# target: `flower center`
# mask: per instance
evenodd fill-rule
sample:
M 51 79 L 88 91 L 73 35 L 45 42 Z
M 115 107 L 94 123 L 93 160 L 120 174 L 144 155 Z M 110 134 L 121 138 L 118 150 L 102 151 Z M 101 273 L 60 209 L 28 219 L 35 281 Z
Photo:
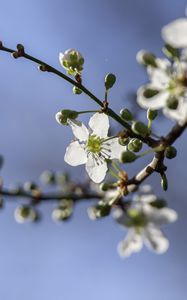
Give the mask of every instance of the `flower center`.
M 92 136 L 89 136 L 86 147 L 87 147 L 88 152 L 96 153 L 100 153 L 102 148 L 102 139 L 99 137 L 95 135 L 90 135 Z
M 183 72 L 179 74 L 172 79 L 170 80 L 169 84 L 168 89 L 173 96 L 180 96 L 184 94 L 187 87 L 187 76 L 186 72 Z

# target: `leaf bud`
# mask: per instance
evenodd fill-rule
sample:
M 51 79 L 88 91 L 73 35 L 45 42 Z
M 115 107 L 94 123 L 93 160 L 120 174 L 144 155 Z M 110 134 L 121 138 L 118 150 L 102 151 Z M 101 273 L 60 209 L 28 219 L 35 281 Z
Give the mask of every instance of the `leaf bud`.
M 107 191 L 111 189 L 112 187 L 113 189 L 113 184 L 111 183 L 104 182 L 99 185 L 101 186 L 99 186 L 101 191 Z
M 132 131 L 136 134 L 141 135 L 139 136 L 145 137 L 148 133 L 149 135 L 149 130 L 147 126 L 143 123 L 139 121 L 134 121 L 131 127 Z
M 132 121 L 133 120 L 133 116 L 131 112 L 126 108 L 125 109 L 121 109 L 120 114 L 122 119 L 124 119 L 126 121 Z
M 166 148 L 165 155 L 168 159 L 172 159 L 176 157 L 177 153 L 177 149 L 175 147 L 171 146 L 170 146 Z
M 138 63 L 143 65 L 146 66 L 151 66 L 155 68 L 157 68 L 156 57 L 155 55 L 151 53 L 146 51 L 147 50 L 140 50 L 137 54 L 136 58 Z
M 122 153 L 121 157 L 120 159 L 121 163 L 130 163 L 134 161 L 138 158 L 138 156 L 132 152 L 128 150 L 123 152 Z
M 116 76 L 114 74 L 110 73 L 106 75 L 105 78 L 105 86 L 106 90 L 110 90 L 108 89 L 112 88 L 116 81 Z
M 143 144 L 141 140 L 134 138 L 133 140 L 132 138 L 128 145 L 128 150 L 135 152 L 139 152 L 142 148 Z

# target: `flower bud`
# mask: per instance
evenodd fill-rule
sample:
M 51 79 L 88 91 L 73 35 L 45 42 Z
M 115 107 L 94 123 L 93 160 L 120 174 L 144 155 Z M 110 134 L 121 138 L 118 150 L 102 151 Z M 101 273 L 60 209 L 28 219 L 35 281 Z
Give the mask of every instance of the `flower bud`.
M 152 121 L 156 118 L 158 114 L 157 110 L 153 110 L 149 108 L 147 111 L 147 119 L 151 121 Z
M 141 140 L 135 138 L 131 140 L 128 145 L 128 150 L 135 152 L 139 152 L 142 148 L 143 144 Z
M 168 182 L 167 177 L 165 173 L 164 173 L 162 174 L 161 175 L 161 185 L 164 191 L 167 191 L 168 187 Z
M 172 159 L 176 157 L 177 153 L 177 149 L 175 147 L 171 146 L 170 146 L 166 148 L 165 155 L 168 159 Z
M 122 119 L 124 119 L 126 121 L 132 121 L 133 120 L 133 116 L 131 112 L 126 108 L 125 109 L 121 109 L 120 114 Z
M 76 75 L 77 73 L 81 73 L 81 72 L 83 69 L 84 59 L 80 52 L 74 49 L 69 49 L 64 52 L 66 53 L 60 53 L 59 56 L 60 63 L 65 70 L 66 68 L 66 70 L 69 75 Z
M 108 89 L 112 88 L 116 81 L 116 76 L 114 74 L 110 73 L 106 75 L 105 80 L 105 86 L 106 90 L 110 90 Z
M 138 156 L 132 152 L 127 150 L 127 151 L 122 152 L 121 158 L 120 159 L 121 163 L 130 163 L 134 161 L 138 158 Z
M 38 188 L 38 186 L 33 182 L 28 182 L 30 181 L 26 182 L 25 182 L 23 187 L 25 191 L 30 192 L 34 190 L 37 190 Z
M 48 184 L 54 184 L 55 182 L 55 174 L 52 172 L 47 170 L 45 171 L 40 175 L 40 179 L 43 183 Z
M 113 189 L 113 184 L 111 183 L 103 182 L 105 183 L 101 183 L 100 186 L 99 185 L 101 191 L 107 191 L 111 189 L 112 187 Z
M 22 206 L 17 207 L 14 213 L 15 220 L 19 223 L 30 222 L 28 221 L 32 222 L 36 221 L 38 218 L 38 214 L 32 207 L 24 205 L 20 205 Z
M 156 59 L 155 55 L 151 53 L 146 51 L 147 50 L 142 50 L 138 52 L 136 58 L 138 63 L 143 65 L 146 66 L 151 66 L 156 68 L 157 66 Z
M 79 114 L 78 112 L 71 110 L 66 109 L 64 110 L 63 110 L 57 113 L 55 117 L 56 117 L 56 121 L 60 124 L 64 125 L 68 125 L 68 124 L 67 120 L 69 119 L 73 119 L 73 120 L 77 118 Z
M 119 137 L 118 141 L 120 145 L 124 146 L 128 145 L 130 139 L 127 137 Z
M 109 215 L 111 210 L 111 206 L 107 203 L 103 201 L 99 201 L 98 205 L 91 207 L 89 207 L 87 211 L 88 213 L 89 218 L 92 220 L 98 219 L 99 218 L 104 217 Z
M 59 207 L 57 208 L 55 208 L 52 213 L 52 219 L 55 221 L 65 221 L 70 218 L 71 214 L 72 214 L 71 210 L 67 209 L 63 209 Z
M 149 135 L 149 130 L 147 126 L 143 123 L 139 121 L 134 121 L 131 127 L 131 128 L 134 133 L 139 135 L 143 137 L 145 137 L 148 133 Z
M 178 105 L 179 102 L 177 98 L 173 96 L 170 96 L 166 102 L 166 106 L 170 109 L 175 110 L 177 109 Z
M 73 93 L 77 95 L 80 95 L 82 92 L 82 90 L 75 86 L 73 88 Z

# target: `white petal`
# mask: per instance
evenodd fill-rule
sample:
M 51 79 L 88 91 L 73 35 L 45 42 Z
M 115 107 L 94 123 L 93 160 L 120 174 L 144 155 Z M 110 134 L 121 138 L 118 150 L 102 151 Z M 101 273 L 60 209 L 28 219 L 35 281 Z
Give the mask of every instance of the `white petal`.
M 166 207 L 159 209 L 152 207 L 149 205 L 150 206 L 144 209 L 144 210 L 149 221 L 150 222 L 156 225 L 160 225 L 169 223 L 174 222 L 176 221 L 178 216 L 176 211 L 172 209 Z
M 185 18 L 181 18 L 174 21 L 163 27 L 162 32 L 162 37 L 164 41 L 174 47 L 179 48 L 187 47 L 187 19 Z
M 101 164 L 101 162 L 98 162 L 90 156 L 89 157 L 86 164 L 86 170 L 89 176 L 95 183 L 99 183 L 103 181 L 106 175 L 107 169 L 107 164 L 104 160 Z
M 144 95 L 144 93 L 145 89 L 149 88 L 153 88 L 149 86 L 142 86 L 144 87 L 140 87 L 137 92 L 137 102 L 141 107 L 146 109 L 149 108 L 155 109 L 159 109 L 165 106 L 166 100 L 168 99 L 169 95 L 168 91 L 161 91 L 156 95 L 150 98 L 146 98 Z
M 71 127 L 74 135 L 79 141 L 86 141 L 88 138 L 89 134 L 88 130 L 85 125 L 81 122 L 76 120 L 72 120 L 68 119 L 68 123 Z
M 72 141 L 68 147 L 67 146 L 66 152 L 64 158 L 65 162 L 73 166 L 77 166 L 86 163 L 87 159 L 86 153 L 82 146 L 80 145 L 78 141 Z
M 142 239 L 141 235 L 136 233 L 134 230 L 130 230 L 126 238 L 119 243 L 118 246 L 118 251 L 119 255 L 123 258 L 130 256 L 133 252 L 137 252 L 141 250 L 143 245 L 142 240 Z
M 166 252 L 169 246 L 169 242 L 160 229 L 155 226 L 151 224 L 144 228 L 142 235 L 143 233 L 143 239 L 146 246 L 151 250 L 158 254 L 162 254 L 162 253 Z
M 187 102 L 185 101 L 179 101 L 179 103 L 178 108 L 174 110 L 175 109 L 170 109 L 166 107 L 164 108 L 163 112 L 168 118 L 176 120 L 179 124 L 179 125 L 183 126 L 183 125 L 187 120 Z
M 98 136 L 103 138 L 107 137 L 109 126 L 109 119 L 107 115 L 103 113 L 96 113 L 90 118 L 89 123 L 89 127 L 92 129 L 93 133 L 94 134 Z
M 114 210 L 112 216 L 113 214 L 114 219 L 116 220 L 118 224 L 123 225 L 121 226 L 126 227 L 127 224 L 129 220 L 129 219 L 128 215 L 121 209 L 119 208 Z
M 167 68 L 163 61 L 159 60 L 159 62 L 162 68 L 154 68 L 149 66 L 147 69 L 151 83 L 152 86 L 156 89 L 161 90 L 166 89 L 169 83 L 170 79 L 166 71 Z
M 110 151 L 110 159 L 120 159 L 122 152 L 123 152 L 128 148 L 125 146 L 123 146 L 119 144 L 118 139 L 119 138 L 116 138 L 112 139 L 106 142 L 109 145 L 111 153 Z M 103 144 L 104 146 L 104 143 Z

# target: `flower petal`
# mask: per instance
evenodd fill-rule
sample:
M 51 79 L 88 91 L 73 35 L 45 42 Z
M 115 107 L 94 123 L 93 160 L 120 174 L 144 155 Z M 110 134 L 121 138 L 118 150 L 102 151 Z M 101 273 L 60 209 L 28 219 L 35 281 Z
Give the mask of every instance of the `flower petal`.
M 169 84 L 170 78 L 167 73 L 166 71 L 169 66 L 164 65 L 164 62 L 160 60 L 159 62 L 161 66 L 161 64 L 162 64 L 161 68 L 157 68 L 149 67 L 147 69 L 150 80 L 152 85 L 154 89 L 162 90 L 167 88 L 168 84 Z
M 185 18 L 180 18 L 170 23 L 162 28 L 162 37 L 164 41 L 174 47 L 179 48 L 187 47 L 187 19 Z
M 179 103 L 178 108 L 174 110 L 175 109 L 170 109 L 166 107 L 165 107 L 163 111 L 164 115 L 169 118 L 172 119 L 176 120 L 179 124 L 179 125 L 183 126 L 183 125 L 187 120 L 187 101 L 179 101 Z
M 109 128 L 109 119 L 107 115 L 103 113 L 96 113 L 90 118 L 89 122 L 89 126 L 92 130 L 95 135 L 103 138 L 107 137 L 108 132 Z
M 99 162 L 101 161 L 96 161 L 96 159 L 95 159 L 90 155 L 88 158 L 86 165 L 86 170 L 89 176 L 95 183 L 99 183 L 103 181 L 106 175 L 107 169 L 107 163 L 105 161 Z
M 115 138 L 113 139 L 112 139 L 106 142 L 109 145 L 110 149 L 110 159 L 120 159 L 122 152 L 123 152 L 128 148 L 125 146 L 123 146 L 119 144 L 118 139 L 119 138 Z M 105 144 L 104 142 L 103 145 Z
M 156 95 L 150 98 L 146 98 L 144 95 L 145 88 L 146 89 L 150 87 L 151 88 L 153 87 L 148 85 L 146 86 L 140 87 L 137 92 L 137 102 L 141 107 L 146 109 L 148 108 L 155 109 L 159 109 L 165 106 L 166 100 L 168 99 L 169 95 L 168 91 L 161 91 Z
M 176 211 L 167 207 L 162 208 L 160 209 L 152 207 L 147 205 L 148 206 L 144 207 L 144 211 L 146 214 L 147 219 L 148 217 L 149 222 L 150 222 L 156 225 L 160 225 L 169 223 L 174 222 L 176 221 L 178 216 Z
M 72 141 L 68 147 L 67 146 L 66 152 L 64 158 L 65 162 L 73 166 L 77 166 L 83 164 L 85 164 L 87 160 L 86 152 L 85 152 L 84 148 L 80 145 L 78 141 Z
M 143 245 L 142 238 L 140 234 L 138 234 L 133 230 L 129 230 L 127 237 L 118 244 L 118 251 L 119 255 L 123 258 L 130 256 L 133 252 L 137 252 L 141 250 Z
M 89 134 L 88 130 L 85 125 L 81 122 L 76 120 L 72 120 L 68 119 L 68 123 L 71 127 L 74 135 L 79 141 L 86 141 L 88 138 Z
M 151 224 L 149 224 L 143 231 L 142 233 L 144 242 L 147 247 L 151 250 L 158 254 L 162 254 L 162 253 L 166 252 L 169 246 L 169 242 L 160 229 L 155 226 Z

